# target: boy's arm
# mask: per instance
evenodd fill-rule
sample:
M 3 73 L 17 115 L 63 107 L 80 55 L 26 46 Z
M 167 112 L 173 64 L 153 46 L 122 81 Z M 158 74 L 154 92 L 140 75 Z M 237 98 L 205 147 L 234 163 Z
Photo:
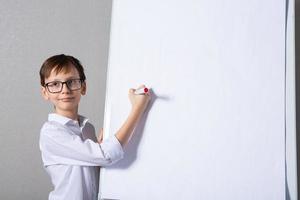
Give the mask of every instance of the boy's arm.
M 141 117 L 143 113 L 143 112 L 142 108 L 138 108 L 140 107 L 136 108 L 132 108 L 132 109 L 128 117 L 124 123 L 115 135 L 118 140 L 121 144 L 123 146 L 125 146 L 129 140 L 131 136 L 136 125 Z
M 118 139 L 122 146 L 125 146 L 131 137 L 132 134 L 135 127 L 139 121 L 145 110 L 149 101 L 150 101 L 150 94 L 148 93 L 143 95 L 139 95 L 135 94 L 134 95 L 135 89 L 130 89 L 129 92 L 129 98 L 131 102 L 132 106 L 131 112 L 124 123 L 115 135 L 117 139 Z M 142 85 L 137 89 L 142 88 L 146 86 Z

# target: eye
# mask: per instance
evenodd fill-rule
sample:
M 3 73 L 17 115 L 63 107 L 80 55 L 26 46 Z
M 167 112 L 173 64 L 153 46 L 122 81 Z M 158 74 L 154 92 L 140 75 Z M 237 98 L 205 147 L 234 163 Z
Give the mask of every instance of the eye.
M 47 84 L 49 85 L 47 86 L 52 87 L 56 87 L 60 85 L 60 82 L 59 81 L 55 81 Z
M 75 81 L 72 79 L 70 80 L 68 80 L 67 83 L 69 85 L 74 84 Z

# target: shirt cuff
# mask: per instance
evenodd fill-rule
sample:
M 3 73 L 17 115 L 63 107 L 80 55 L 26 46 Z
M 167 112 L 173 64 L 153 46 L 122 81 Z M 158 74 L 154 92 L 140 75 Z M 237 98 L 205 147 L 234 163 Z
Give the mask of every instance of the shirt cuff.
M 115 136 L 112 136 L 107 139 L 100 144 L 106 156 L 110 159 L 112 163 L 114 163 L 123 158 L 124 154 L 124 150 L 123 150 L 122 146 L 118 140 Z

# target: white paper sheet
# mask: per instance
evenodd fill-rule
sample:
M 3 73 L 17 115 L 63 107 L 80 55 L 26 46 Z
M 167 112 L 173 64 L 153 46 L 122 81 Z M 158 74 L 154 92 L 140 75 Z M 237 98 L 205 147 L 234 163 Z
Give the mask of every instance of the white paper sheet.
M 168 199 L 243 200 L 285 200 L 285 177 L 284 170 L 285 158 L 284 105 L 285 35 L 285 0 L 256 0 L 250 1 L 242 0 L 180 1 L 114 0 L 113 7 L 108 76 L 107 101 L 105 119 L 105 134 L 115 134 L 130 112 L 130 104 L 127 95 L 128 89 L 143 83 L 152 88 L 155 95 L 153 103 L 136 130 L 133 138 L 126 148 L 125 159 L 113 166 L 101 171 L 100 193 L 102 198 L 129 200 L 164 200 Z

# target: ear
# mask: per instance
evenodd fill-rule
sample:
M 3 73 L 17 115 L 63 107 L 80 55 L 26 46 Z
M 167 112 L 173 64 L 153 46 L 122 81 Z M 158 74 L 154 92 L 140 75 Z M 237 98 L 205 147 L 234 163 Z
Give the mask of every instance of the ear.
M 43 97 L 45 100 L 49 100 L 48 92 L 47 92 L 46 88 L 42 86 L 41 89 L 41 93 Z
M 82 84 L 81 93 L 81 95 L 85 95 L 86 93 L 87 87 L 86 82 L 85 80 Z

